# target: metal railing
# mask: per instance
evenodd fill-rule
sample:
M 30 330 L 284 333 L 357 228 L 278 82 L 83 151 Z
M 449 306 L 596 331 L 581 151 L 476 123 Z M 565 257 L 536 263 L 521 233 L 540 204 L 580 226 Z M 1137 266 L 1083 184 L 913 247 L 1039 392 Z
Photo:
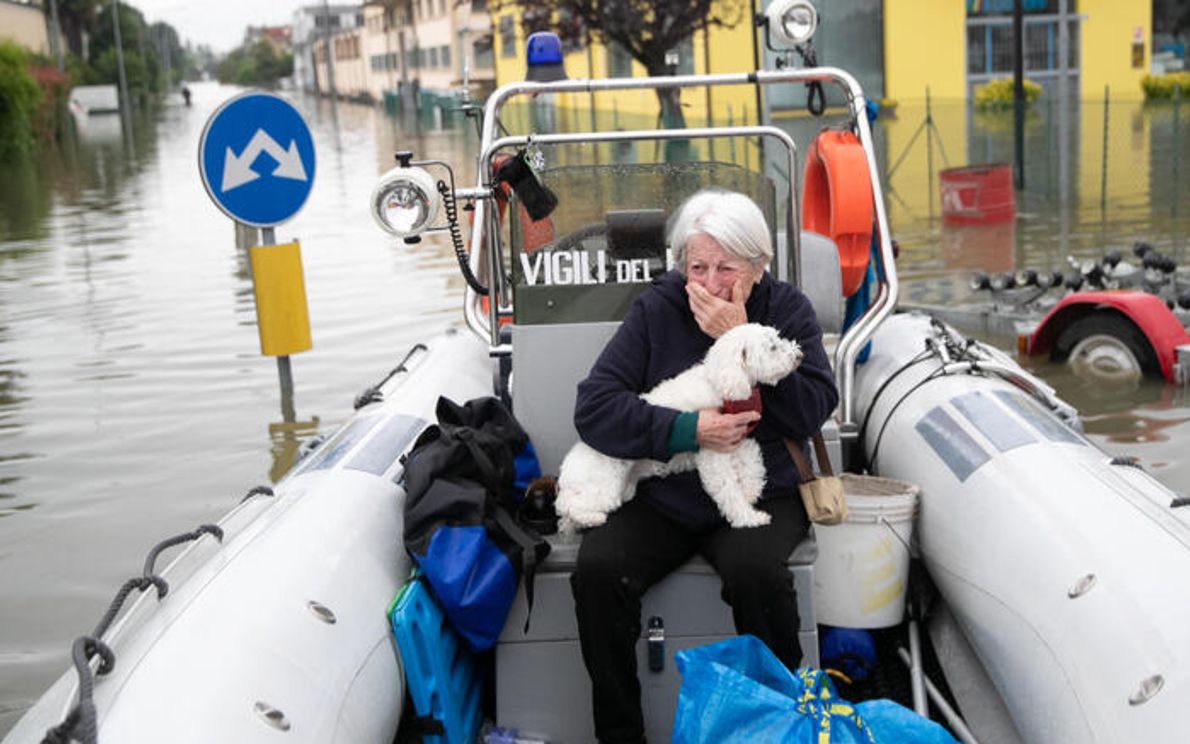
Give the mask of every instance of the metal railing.
M 894 310 L 898 295 L 898 282 L 871 129 L 865 111 L 866 100 L 857 81 L 843 69 L 823 67 L 817 68 L 732 74 L 696 75 L 596 80 L 566 80 L 546 83 L 520 82 L 502 86 L 489 97 L 485 107 L 479 155 L 476 194 L 491 196 L 494 186 L 490 161 L 503 148 L 536 142 L 549 143 L 601 141 L 608 142 L 634 138 L 659 140 L 707 137 L 768 136 L 783 141 L 794 159 L 796 148 L 786 133 L 772 127 L 733 126 L 674 130 L 642 130 L 631 132 L 590 132 L 559 135 L 529 135 L 499 138 L 497 132 L 502 107 L 513 98 L 551 93 L 587 93 L 622 90 L 663 90 L 710 86 L 765 85 L 818 82 L 838 84 L 844 91 L 856 133 L 865 151 L 880 242 L 881 282 L 874 301 L 860 318 L 847 329 L 835 351 L 835 364 L 841 400 L 841 425 L 844 435 L 855 433 L 854 369 L 857 356 L 880 323 Z M 477 273 L 486 273 L 490 291 L 486 309 L 480 296 L 469 288 L 466 295 L 464 312 L 469 327 L 488 342 L 493 353 L 509 353 L 499 340 L 499 315 L 509 309 L 498 220 L 490 198 L 476 199 L 471 238 L 470 268 Z M 788 231 L 795 276 L 800 276 L 800 255 L 796 236 L 800 233 L 795 222 Z M 791 203 L 790 218 L 796 221 L 797 203 Z M 796 185 L 790 184 L 790 199 L 796 199 Z M 796 173 L 796 160 L 791 159 L 789 173 Z

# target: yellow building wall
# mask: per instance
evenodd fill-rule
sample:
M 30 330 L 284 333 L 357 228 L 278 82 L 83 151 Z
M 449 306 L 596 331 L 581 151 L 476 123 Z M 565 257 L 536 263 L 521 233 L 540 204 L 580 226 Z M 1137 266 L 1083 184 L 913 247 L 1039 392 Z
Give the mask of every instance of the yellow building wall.
M 36 53 L 45 54 L 49 53 L 49 43 L 46 26 L 46 18 L 41 7 L 7 3 L 0 3 L 0 40 L 10 40 L 22 47 Z
M 713 28 L 706 33 L 696 33 L 692 41 L 695 74 L 742 72 L 754 71 L 754 29 L 750 15 L 745 13 L 738 24 L 731 29 Z M 591 94 L 562 94 L 557 97 L 558 108 L 575 112 L 590 112 L 592 105 L 600 117 L 613 116 L 619 129 L 654 125 L 660 110 L 655 91 L 642 89 Z M 751 85 L 712 88 L 709 98 L 705 90 L 687 90 L 682 92 L 682 109 L 689 127 L 708 124 L 708 111 L 715 123 L 725 123 L 729 116 L 733 123 L 757 123 L 756 91 Z M 517 10 L 493 16 L 494 51 L 497 86 L 524 79 L 526 70 L 524 55 L 526 37 Z M 567 74 L 572 79 L 605 79 L 609 77 L 609 55 L 605 45 L 595 43 L 590 47 L 566 54 L 563 60 Z M 500 30 L 501 19 L 507 16 L 513 18 L 516 37 L 516 54 L 504 57 Z M 647 75 L 644 67 L 633 60 L 632 77 L 643 77 Z M 708 35 L 711 50 L 707 56 Z
M 884 0 L 884 26 L 885 96 L 896 100 L 924 98 L 927 86 L 933 98 L 966 98 L 965 66 L 966 20 L 965 4 L 960 0 Z
M 1080 108 L 1078 167 L 1078 216 L 1080 224 L 1096 225 L 1103 220 L 1134 216 L 1136 203 L 1150 204 L 1152 149 L 1152 129 L 1143 109 L 1135 103 L 1115 104 L 1116 93 L 1113 87 L 1112 99 L 1107 105 L 1106 118 L 1101 94 L 1098 101 L 1086 101 Z
M 1102 100 L 1106 85 L 1113 99 L 1139 99 L 1143 97 L 1140 82 L 1150 66 L 1152 37 L 1152 3 L 1135 0 L 1080 0 L 1077 4 L 1077 11 L 1085 16 L 1081 26 L 1082 39 L 1081 62 L 1081 94 L 1084 99 Z M 1144 45 L 1138 68 L 1133 65 L 1133 41 L 1138 40 Z

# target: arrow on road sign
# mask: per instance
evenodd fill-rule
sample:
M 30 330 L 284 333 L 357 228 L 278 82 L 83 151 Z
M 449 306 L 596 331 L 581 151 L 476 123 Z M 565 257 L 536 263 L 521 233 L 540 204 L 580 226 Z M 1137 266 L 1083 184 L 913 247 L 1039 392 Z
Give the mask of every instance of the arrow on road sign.
M 295 140 L 291 140 L 288 149 L 285 149 L 262 129 L 257 129 L 251 140 L 238 157 L 229 146 L 226 150 L 221 191 L 226 192 L 259 178 L 260 174 L 252 170 L 251 166 L 263 151 L 279 163 L 271 175 L 275 177 L 306 181 L 307 177 Z

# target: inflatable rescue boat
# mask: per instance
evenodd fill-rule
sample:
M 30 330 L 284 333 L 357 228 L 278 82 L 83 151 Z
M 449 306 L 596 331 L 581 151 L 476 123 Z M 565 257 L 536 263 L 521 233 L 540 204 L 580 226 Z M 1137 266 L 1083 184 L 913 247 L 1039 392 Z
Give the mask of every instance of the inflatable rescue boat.
M 389 744 L 403 722 L 443 714 L 406 707 L 407 684 L 432 685 L 439 702 L 454 695 L 448 679 L 410 679 L 385 612 L 411 571 L 402 545 L 403 455 L 433 418 L 437 398 L 504 397 L 533 439 L 544 471 L 552 473 L 576 437 L 571 423 L 575 388 L 634 296 L 671 263 L 665 247 L 665 219 L 690 193 L 711 185 L 742 191 L 757 201 L 776 230 L 772 273 L 810 294 L 831 347 L 841 395 L 840 409 L 825 433 L 835 470 L 896 478 L 920 489 L 915 538 L 886 524 L 877 508 L 868 528 L 880 553 L 925 566 L 920 578 L 876 565 L 881 585 L 869 609 L 905 633 L 916 708 L 935 711 L 963 741 L 1053 743 L 1175 742 L 1186 738 L 1180 706 L 1190 695 L 1190 599 L 1176 579 L 1190 573 L 1190 509 L 1131 460 L 1109 456 L 1081 435 L 1078 413 L 1008 356 L 923 315 L 897 315 L 898 281 L 864 94 L 853 76 L 835 67 L 786 68 L 752 73 L 514 83 L 494 91 L 482 111 L 476 186 L 456 187 L 448 164 L 406 157 L 378 183 L 371 207 L 384 229 L 409 242 L 428 230 L 450 234 L 466 281 L 463 331 L 429 340 L 409 353 L 337 432 L 316 446 L 269 492 L 254 492 L 220 521 L 159 545 L 179 552 L 159 571 L 156 552 L 95 629 L 82 621 L 73 664 L 6 737 L 6 743 L 50 741 Z M 493 705 L 468 713 L 473 735 L 479 715 L 562 742 L 592 742 L 589 689 L 579 653 L 568 581 L 577 543 L 553 537 L 553 551 L 537 577 L 531 628 L 516 604 L 493 653 Z M 518 129 L 504 107 L 548 94 L 641 90 L 752 90 L 793 85 L 831 86 L 847 104 L 825 133 L 799 143 L 788 130 L 765 124 L 559 133 Z M 646 664 L 646 639 L 639 644 L 648 738 L 668 740 L 678 683 L 671 654 L 735 633 L 713 570 L 694 560 L 645 595 L 645 612 L 665 640 L 661 664 Z M 843 561 L 820 529 L 789 557 L 800 604 L 804 664 L 818 664 L 818 625 L 851 589 L 825 583 L 821 559 Z M 918 625 L 942 666 L 942 677 L 922 678 Z M 649 155 L 680 139 L 693 157 L 683 162 L 649 162 Z M 502 182 L 495 166 L 508 154 L 533 166 Z M 871 299 L 844 325 L 844 296 L 861 292 Z M 909 582 L 935 591 L 933 602 L 905 601 Z M 800 204 L 797 187 L 770 175 L 804 173 L 807 200 Z M 470 241 L 464 245 L 458 202 L 471 209 Z M 853 549 L 845 561 L 867 560 Z

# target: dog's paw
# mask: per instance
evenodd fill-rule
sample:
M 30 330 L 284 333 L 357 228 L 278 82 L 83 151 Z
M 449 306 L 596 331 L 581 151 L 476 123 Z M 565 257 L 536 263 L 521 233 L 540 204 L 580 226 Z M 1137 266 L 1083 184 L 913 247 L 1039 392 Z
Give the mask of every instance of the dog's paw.
M 577 529 L 586 529 L 600 526 L 607 522 L 608 514 L 604 512 L 592 511 L 586 512 L 573 512 L 567 515 L 567 518 L 572 521 Z
M 727 519 L 730 525 L 735 528 L 747 528 L 764 526 L 771 523 L 772 518 L 769 513 L 756 509 L 750 509 L 750 510 L 734 514 Z

